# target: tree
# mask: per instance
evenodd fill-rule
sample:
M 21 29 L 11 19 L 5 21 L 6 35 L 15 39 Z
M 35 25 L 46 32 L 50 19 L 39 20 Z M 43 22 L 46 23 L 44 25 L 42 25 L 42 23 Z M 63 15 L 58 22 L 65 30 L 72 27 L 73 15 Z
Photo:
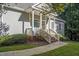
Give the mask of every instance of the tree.
M 79 32 L 79 4 L 78 3 L 74 3 L 74 5 L 72 2 L 71 4 L 67 4 L 67 7 L 66 7 L 64 12 L 60 14 L 60 17 L 66 21 L 66 25 L 65 30 L 66 36 L 70 38 L 71 40 L 75 39 L 76 40 L 78 36 L 77 35 Z
M 46 4 L 49 6 L 51 14 L 53 12 L 60 13 L 64 11 L 64 5 L 66 4 L 60 3 L 50 3 L 52 4 L 48 3 Z
M 60 14 L 61 12 L 65 12 L 64 11 L 65 4 L 61 3 L 46 3 L 46 5 L 42 6 L 43 11 L 44 10 L 43 14 L 55 13 Z
M 9 26 L 5 23 L 0 22 L 0 35 L 6 35 L 8 30 L 9 30 Z
M 7 13 L 5 12 L 6 10 L 2 7 L 3 3 L 0 3 L 0 35 L 4 35 L 8 33 L 7 32 L 9 29 L 9 25 L 7 25 L 7 24 L 2 22 L 2 14 L 3 14 Z

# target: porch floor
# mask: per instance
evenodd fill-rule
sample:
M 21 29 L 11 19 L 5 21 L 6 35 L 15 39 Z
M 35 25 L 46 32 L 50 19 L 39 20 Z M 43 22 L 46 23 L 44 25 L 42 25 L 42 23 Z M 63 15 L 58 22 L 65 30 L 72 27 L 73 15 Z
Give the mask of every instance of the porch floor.
M 34 55 L 46 52 L 52 50 L 53 50 L 62 46 L 66 45 L 68 43 L 60 42 L 56 42 L 46 45 L 34 48 L 30 49 L 21 50 L 15 51 L 3 52 L 0 53 L 0 56 L 27 56 Z

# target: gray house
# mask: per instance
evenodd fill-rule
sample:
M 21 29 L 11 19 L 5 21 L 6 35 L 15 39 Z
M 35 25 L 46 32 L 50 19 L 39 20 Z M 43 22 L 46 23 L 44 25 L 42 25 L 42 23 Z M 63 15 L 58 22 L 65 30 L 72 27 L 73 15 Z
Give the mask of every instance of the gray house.
M 38 34 L 40 34 L 41 36 L 48 37 L 46 39 L 50 44 L 51 40 L 49 38 L 49 37 L 53 37 L 52 36 L 56 38 L 58 40 L 59 40 L 58 36 L 59 34 L 64 35 L 64 25 L 65 21 L 59 18 L 58 17 L 56 13 L 43 14 L 49 11 L 51 9 L 46 9 L 41 7 L 43 6 L 47 6 L 44 2 L 43 4 L 41 3 L 36 4 L 38 3 L 5 3 L 7 4 L 2 4 L 1 7 L 2 7 L 1 10 L 5 12 L 3 13 L 2 14 L 1 18 L 0 18 L 2 22 L 7 24 L 8 26 L 9 24 L 9 29 L 8 33 L 11 35 L 12 34 L 22 34 L 22 33 L 30 35 L 34 35 L 34 36 Z

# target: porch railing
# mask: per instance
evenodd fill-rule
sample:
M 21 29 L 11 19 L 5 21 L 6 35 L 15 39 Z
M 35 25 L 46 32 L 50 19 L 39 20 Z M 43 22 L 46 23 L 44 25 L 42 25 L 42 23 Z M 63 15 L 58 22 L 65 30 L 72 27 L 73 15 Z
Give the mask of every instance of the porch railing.
M 51 42 L 56 40 L 57 42 L 59 39 L 59 37 L 57 33 L 50 29 L 50 31 L 51 33 L 47 32 L 49 31 L 47 30 L 40 29 L 37 33 L 38 35 L 43 37 L 48 43 L 52 43 Z M 52 32 L 54 34 L 51 34 Z
M 45 29 L 47 30 L 41 29 L 39 29 L 36 33 L 37 36 L 41 36 L 42 37 L 49 43 L 51 43 L 53 41 L 59 41 L 59 35 L 54 31 L 50 29 L 49 30 Z M 28 28 L 27 30 L 26 28 L 26 32 L 28 35 L 32 35 L 33 34 L 32 29 L 33 28 Z
M 50 35 L 54 37 L 55 39 L 59 41 L 59 34 L 54 31 L 50 29 L 49 28 L 50 34 Z
M 37 33 L 37 35 L 41 36 L 49 43 L 51 43 L 51 37 L 47 32 L 42 29 L 40 29 Z

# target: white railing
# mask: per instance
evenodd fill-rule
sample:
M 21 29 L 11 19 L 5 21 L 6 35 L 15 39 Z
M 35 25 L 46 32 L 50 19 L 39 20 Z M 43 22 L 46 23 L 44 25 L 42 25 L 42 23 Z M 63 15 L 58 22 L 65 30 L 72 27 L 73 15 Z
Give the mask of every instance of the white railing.
M 49 30 L 51 35 L 55 37 L 54 38 L 58 40 L 59 42 L 59 34 L 54 31 L 50 29 Z M 53 33 L 55 34 L 52 34 Z
M 37 33 L 38 35 L 43 37 L 48 43 L 51 43 L 51 37 L 47 32 L 42 29 L 40 29 Z
M 41 29 L 37 32 L 39 36 L 42 36 L 48 43 L 51 43 L 51 41 L 55 39 L 55 40 L 57 40 L 57 41 L 59 40 L 59 37 L 57 33 L 50 29 L 50 32 L 48 32 L 48 30 L 43 30 L 43 29 Z M 51 33 L 54 33 L 54 34 L 51 34 Z M 53 37 L 54 39 L 52 39 Z M 50 32 L 52 32 L 50 33 Z
M 36 36 L 40 36 L 44 38 L 48 43 L 52 43 L 50 42 L 57 40 L 55 41 L 59 41 L 59 35 L 54 31 L 50 29 L 51 30 L 46 30 L 40 29 L 36 32 Z M 32 35 L 33 31 L 32 33 L 32 28 L 29 28 L 25 31 L 29 33 L 26 34 L 31 35 Z

